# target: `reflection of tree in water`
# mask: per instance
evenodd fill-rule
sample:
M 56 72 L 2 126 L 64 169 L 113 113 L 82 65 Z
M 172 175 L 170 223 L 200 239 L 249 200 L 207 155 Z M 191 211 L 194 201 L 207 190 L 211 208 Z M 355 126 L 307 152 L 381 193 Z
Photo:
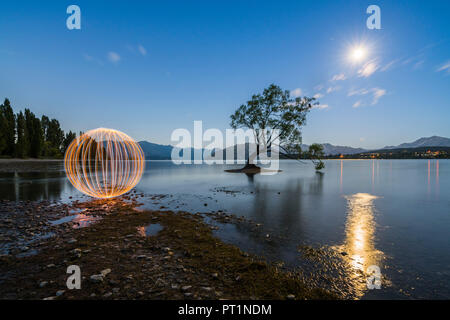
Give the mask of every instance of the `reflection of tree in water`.
M 1 175 L 0 189 L 3 199 L 18 201 L 25 200 L 35 201 L 40 200 L 57 200 L 61 198 L 61 194 L 67 189 L 67 183 L 64 171 L 57 171 L 55 172 L 25 172 L 3 173 Z
M 323 183 L 324 173 L 322 172 L 316 172 L 314 177 L 310 183 L 309 186 L 309 191 L 314 194 L 321 195 L 323 194 Z
M 242 239 L 248 239 L 267 256 L 274 259 L 281 259 L 283 255 L 292 255 L 293 248 L 287 248 L 291 245 L 292 237 L 304 234 L 302 218 L 302 205 L 305 189 L 310 194 L 321 195 L 323 191 L 323 174 L 317 174 L 311 179 L 290 179 L 286 181 L 282 188 L 276 187 L 269 183 L 262 183 L 255 178 L 255 174 L 246 174 L 249 183 L 254 191 L 252 196 L 253 205 L 250 210 L 249 218 L 255 222 L 263 224 L 262 228 L 249 228 L 243 225 L 237 225 L 236 230 Z M 269 233 L 269 238 L 265 237 Z
M 303 190 L 307 190 L 314 195 L 322 195 L 323 191 L 323 174 L 318 173 L 311 179 L 289 179 L 284 185 L 282 189 L 273 187 L 270 184 L 254 183 L 254 176 L 248 179 L 253 183 L 255 192 L 253 202 L 254 203 L 251 218 L 255 220 L 263 223 L 267 222 L 266 219 L 276 217 L 284 217 L 282 227 L 291 227 L 298 221 L 301 215 L 302 207 L 302 198 L 304 194 Z
M 16 192 L 16 185 L 11 185 L 10 181 L 14 179 L 15 175 L 15 173 L 1 173 L 0 176 L 0 189 L 1 199 L 16 200 L 17 200 L 15 196 Z
M 249 184 L 254 184 L 254 175 L 256 174 L 252 173 L 245 173 L 246 177 L 247 176 Z

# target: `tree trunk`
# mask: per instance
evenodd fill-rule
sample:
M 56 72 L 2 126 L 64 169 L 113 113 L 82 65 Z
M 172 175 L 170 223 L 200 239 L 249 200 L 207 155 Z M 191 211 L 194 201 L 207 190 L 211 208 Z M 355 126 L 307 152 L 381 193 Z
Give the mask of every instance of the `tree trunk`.
M 242 169 L 250 169 L 259 168 L 254 162 L 255 158 L 257 161 L 259 156 L 260 151 L 260 147 L 258 143 L 256 149 L 256 156 L 255 154 L 249 155 L 249 156 L 246 163 L 245 167 Z

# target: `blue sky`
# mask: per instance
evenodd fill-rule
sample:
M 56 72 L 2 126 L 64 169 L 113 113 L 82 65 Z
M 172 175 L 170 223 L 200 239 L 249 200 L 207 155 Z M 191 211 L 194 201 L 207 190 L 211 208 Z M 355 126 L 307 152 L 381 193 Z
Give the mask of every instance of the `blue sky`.
M 65 130 L 86 130 L 98 127 L 109 127 L 124 131 L 136 139 L 169 144 L 171 132 L 178 127 L 193 130 L 193 120 L 202 120 L 204 128 L 228 129 L 230 114 L 240 105 L 272 83 L 298 94 L 320 97 L 321 108 L 312 109 L 303 132 L 303 143 L 321 142 L 371 148 L 411 141 L 423 136 L 439 135 L 450 137 L 450 1 L 254 1 L 161 1 L 157 2 L 129 1 L 1 1 L 0 6 L 0 98 L 9 97 L 16 111 L 28 107 L 39 116 L 43 114 L 59 119 Z M 366 26 L 366 9 L 371 3 L 381 7 L 381 30 L 369 30 Z M 76 3 L 81 9 L 81 30 L 66 29 L 66 7 Z M 363 47 L 367 55 L 359 62 L 351 61 L 350 54 L 358 46 Z

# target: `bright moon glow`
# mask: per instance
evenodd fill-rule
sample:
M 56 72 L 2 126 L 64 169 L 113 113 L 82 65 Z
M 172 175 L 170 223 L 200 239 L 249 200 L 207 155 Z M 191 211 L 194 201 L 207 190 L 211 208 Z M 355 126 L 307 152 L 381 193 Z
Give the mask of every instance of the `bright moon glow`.
M 356 47 L 358 48 L 353 48 L 351 52 L 350 59 L 354 62 L 358 62 L 362 61 L 365 57 L 367 53 L 365 49 L 366 48 L 360 47 Z
M 64 164 L 67 177 L 74 187 L 80 191 L 90 196 L 98 198 L 110 198 L 118 196 L 131 190 L 139 181 L 142 175 L 145 164 L 144 154 L 140 146 L 131 138 L 127 135 L 119 131 L 111 129 L 99 128 L 87 132 L 71 142 L 65 154 Z

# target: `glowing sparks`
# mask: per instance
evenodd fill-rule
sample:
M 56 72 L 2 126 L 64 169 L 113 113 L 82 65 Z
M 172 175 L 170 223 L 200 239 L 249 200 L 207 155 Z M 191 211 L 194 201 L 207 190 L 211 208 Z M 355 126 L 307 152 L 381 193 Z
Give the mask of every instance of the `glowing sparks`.
M 144 154 L 140 146 L 131 138 L 127 135 L 119 131 L 111 129 L 99 128 L 87 132 L 78 138 L 72 141 L 67 150 L 65 156 L 64 165 L 67 176 L 72 185 L 82 192 L 90 196 L 98 198 L 109 198 L 118 196 L 127 192 L 133 188 L 139 181 L 142 175 L 145 165 L 144 158 Z

